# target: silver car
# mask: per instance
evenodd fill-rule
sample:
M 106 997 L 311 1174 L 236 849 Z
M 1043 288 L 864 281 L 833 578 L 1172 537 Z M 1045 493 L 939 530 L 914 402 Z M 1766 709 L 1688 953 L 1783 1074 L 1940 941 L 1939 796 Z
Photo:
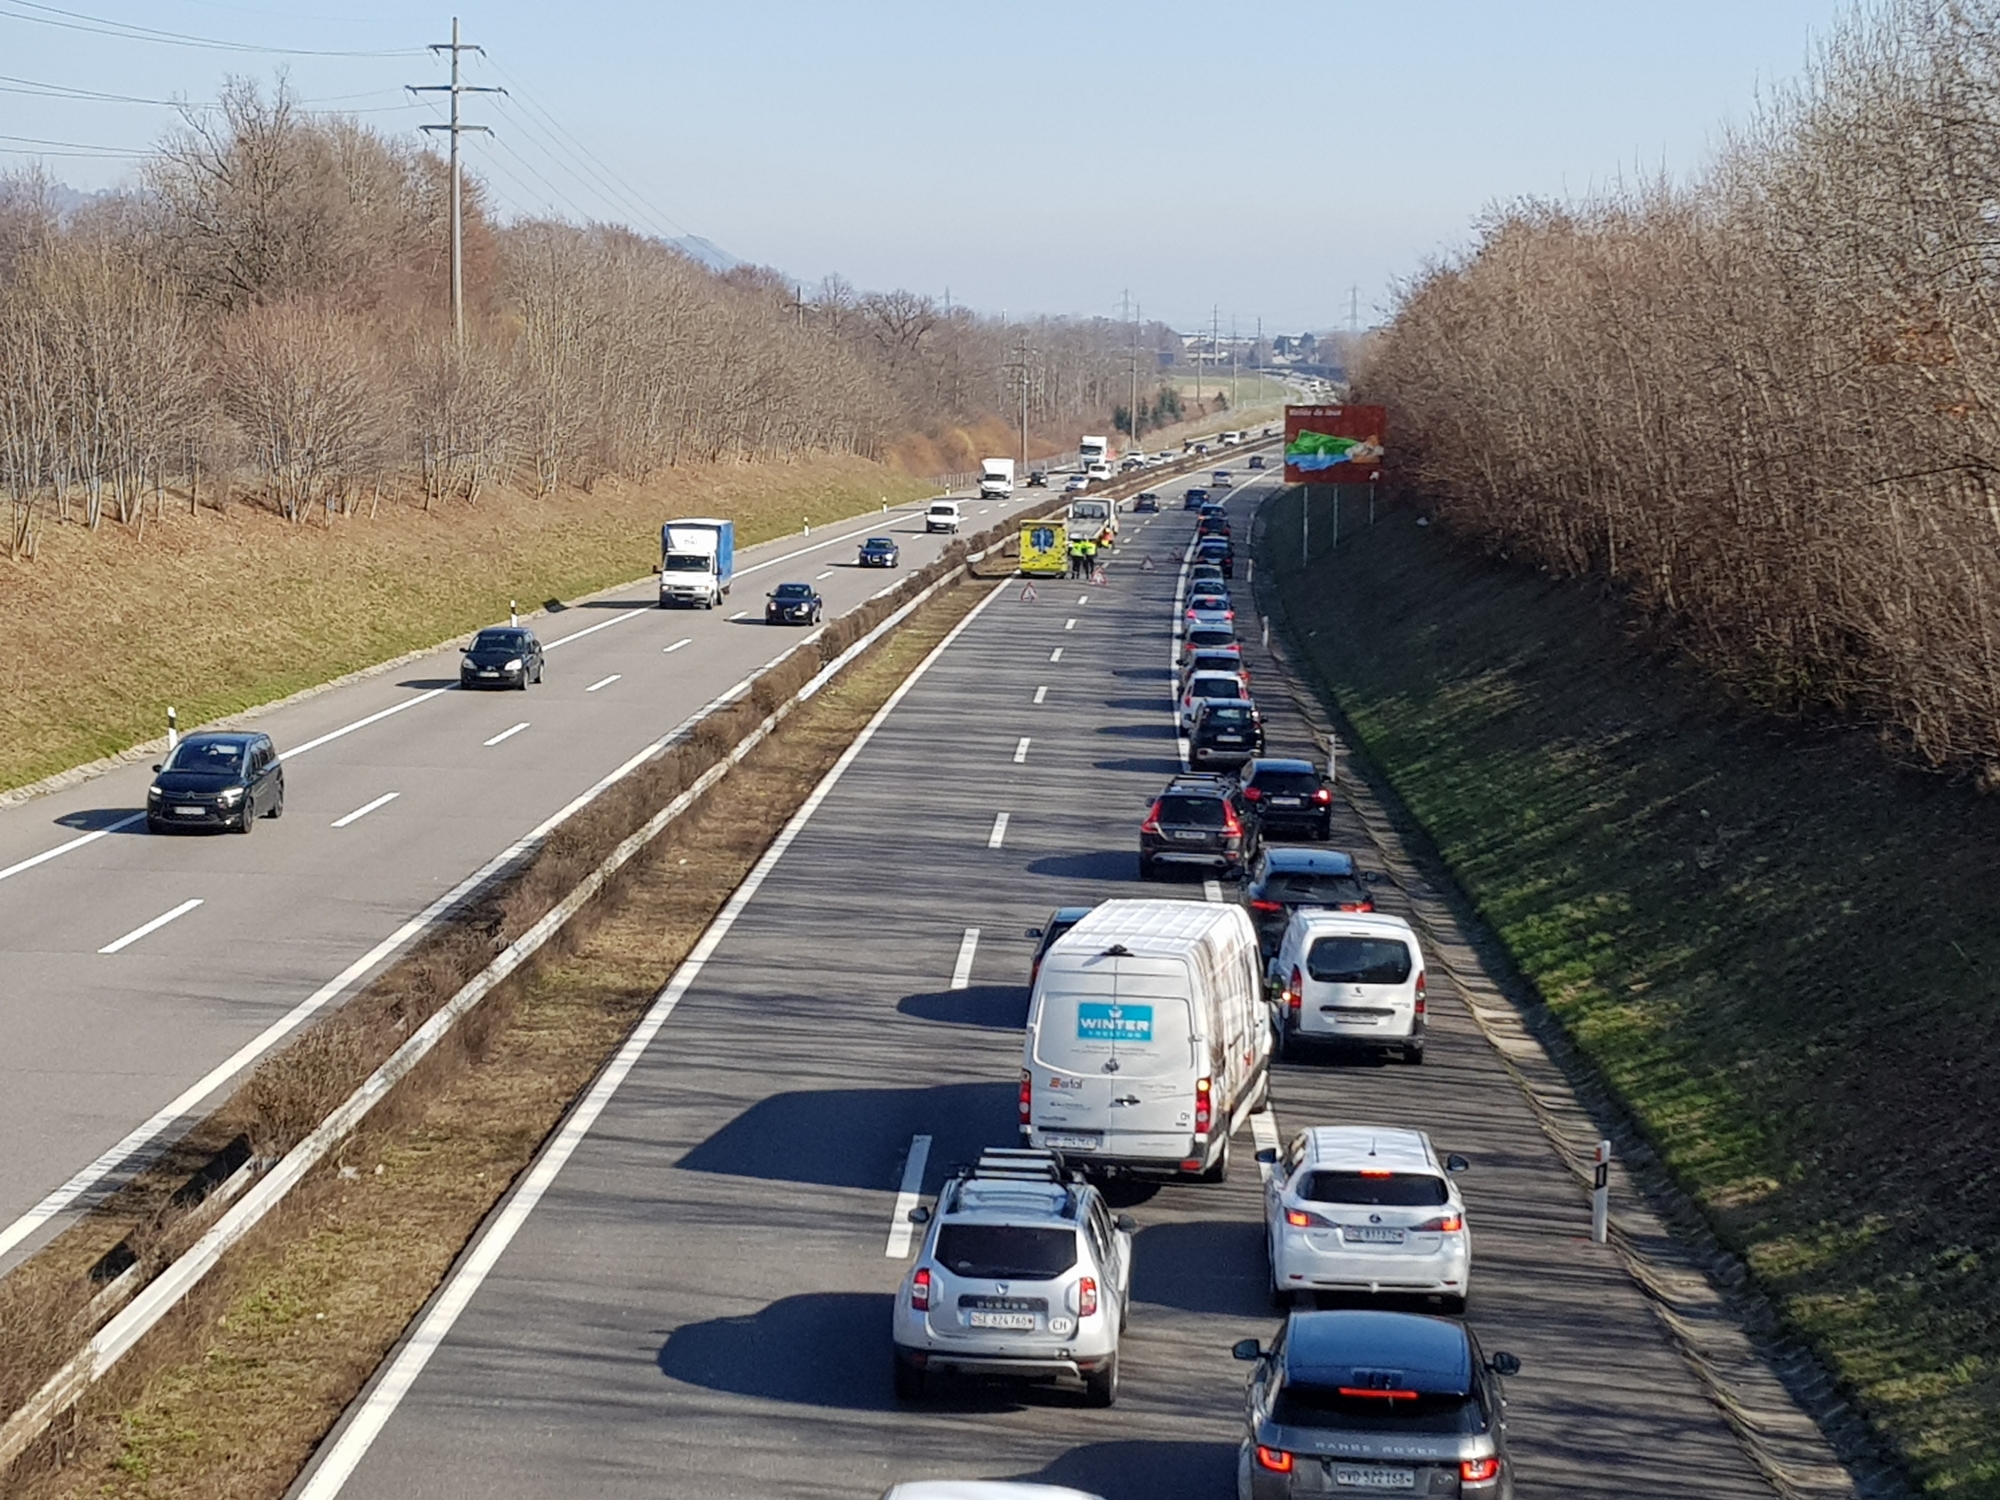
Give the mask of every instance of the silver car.
M 1080 1380 L 1092 1405 L 1111 1406 L 1118 1389 L 1120 1340 L 1129 1304 L 1133 1226 L 1128 1217 L 1111 1214 L 1100 1192 L 1048 1151 L 994 1148 L 983 1153 L 977 1165 L 945 1183 L 933 1212 L 920 1206 L 911 1212 L 911 1221 L 929 1225 L 924 1244 L 896 1299 L 893 1320 L 896 1393 L 905 1401 L 922 1398 L 933 1374 L 956 1373 L 1045 1381 Z
M 1347 1493 L 1395 1493 L 1462 1500 L 1512 1500 L 1502 1377 L 1519 1373 L 1520 1361 L 1506 1352 L 1485 1356 L 1472 1332 L 1457 1321 L 1416 1313 L 1353 1310 L 1294 1312 L 1270 1350 L 1249 1338 L 1233 1347 L 1235 1358 L 1256 1363 L 1247 1393 L 1246 1430 L 1238 1461 L 1238 1500 L 1287 1500 Z

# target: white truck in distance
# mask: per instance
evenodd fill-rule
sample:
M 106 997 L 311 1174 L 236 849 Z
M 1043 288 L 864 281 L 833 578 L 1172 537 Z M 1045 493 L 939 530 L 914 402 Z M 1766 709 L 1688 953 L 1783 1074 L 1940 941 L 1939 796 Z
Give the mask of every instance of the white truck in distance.
M 734 538 L 733 520 L 712 518 L 691 518 L 668 522 L 661 530 L 661 560 L 656 570 L 659 576 L 659 604 L 663 608 L 679 605 L 715 608 L 730 591 L 733 578 Z
M 982 472 L 979 489 L 982 498 L 1006 497 L 1013 493 L 1016 469 L 1014 460 L 1009 458 L 988 458 L 982 460 Z
M 1113 455 L 1108 438 L 1102 435 L 1083 435 L 1079 444 L 1079 460 L 1085 475 L 1093 481 L 1107 480 L 1113 477 L 1112 461 Z

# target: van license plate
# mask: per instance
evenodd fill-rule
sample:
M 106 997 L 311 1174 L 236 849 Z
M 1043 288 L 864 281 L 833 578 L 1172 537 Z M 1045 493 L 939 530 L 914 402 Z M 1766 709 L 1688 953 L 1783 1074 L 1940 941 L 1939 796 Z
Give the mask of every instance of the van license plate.
M 1403 1244 L 1406 1232 L 1400 1228 L 1365 1226 L 1347 1226 L 1342 1231 L 1343 1239 L 1350 1243 Z
M 1382 1489 L 1415 1489 L 1415 1471 L 1410 1469 L 1382 1468 L 1360 1468 L 1341 1466 L 1335 1468 L 1333 1476 L 1336 1485 L 1342 1487 Z
M 1026 1331 L 1032 1331 L 1036 1328 L 1037 1320 L 1033 1313 L 1014 1313 L 973 1311 L 968 1314 L 969 1326 L 975 1328 Z
M 1049 1148 L 1076 1150 L 1095 1150 L 1100 1148 L 1103 1139 L 1098 1135 L 1044 1133 L 1043 1141 Z

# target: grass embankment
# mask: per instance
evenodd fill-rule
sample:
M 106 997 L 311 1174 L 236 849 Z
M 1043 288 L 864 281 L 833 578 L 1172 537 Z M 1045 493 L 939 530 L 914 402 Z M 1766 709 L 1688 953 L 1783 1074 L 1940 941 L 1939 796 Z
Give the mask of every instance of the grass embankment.
M 385 500 L 377 514 L 299 526 L 243 504 L 190 516 L 184 500 L 136 533 L 109 525 L 93 536 L 79 527 L 47 527 L 36 563 L 0 565 L 0 690 L 8 726 L 0 736 L 0 789 L 15 787 L 163 734 L 166 707 L 176 706 L 183 729 L 252 707 L 506 617 L 510 599 L 526 611 L 640 576 L 658 559 L 658 524 L 678 513 L 734 517 L 740 546 L 920 497 L 927 483 L 863 461 L 830 459 L 803 465 L 732 466 L 673 472 L 645 485 L 607 484 L 545 498 L 495 490 L 473 507 L 456 501 L 429 512 Z
M 985 591 L 948 587 L 830 687 L 799 709 L 707 798 L 661 834 L 541 957 L 498 989 L 460 1029 L 461 1040 L 417 1069 L 330 1165 L 317 1171 L 187 1301 L 183 1317 L 157 1331 L 7 1483 L 20 1500 L 131 1500 L 168 1495 L 194 1500 L 277 1500 L 444 1275 L 463 1246 L 570 1105 L 619 1045 L 719 907 L 813 786 L 903 678 Z
M 1369 530 L 1364 506 L 1348 510 L 1335 554 L 1324 499 L 1315 506 L 1311 568 L 1298 560 L 1299 500 L 1293 491 L 1272 510 L 1267 555 L 1302 648 L 1349 726 L 1518 963 L 1717 1229 L 1929 1492 L 2000 1496 L 2000 1170 L 1993 1062 L 2000 1048 L 2000 798 L 1888 766 L 1867 734 L 1771 721 L 1632 639 L 1615 606 L 1586 589 L 1462 553 L 1397 509 Z

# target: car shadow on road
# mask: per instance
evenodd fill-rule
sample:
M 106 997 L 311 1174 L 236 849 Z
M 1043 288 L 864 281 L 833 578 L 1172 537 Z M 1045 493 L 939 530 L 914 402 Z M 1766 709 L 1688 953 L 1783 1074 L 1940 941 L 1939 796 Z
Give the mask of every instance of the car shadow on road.
M 1099 735 L 1127 738 L 1172 740 L 1177 737 L 1175 727 L 1165 723 L 1104 725 L 1096 728 L 1093 732 Z M 1170 706 L 1163 700 L 1158 706 L 1163 718 Z
M 1267 1294 L 1268 1271 L 1262 1221 L 1240 1220 L 1202 1221 L 1167 1222 L 1142 1228 L 1134 1240 L 1132 1296 L 1136 1300 L 1192 1313 L 1268 1320 L 1273 1317 Z
M 1085 853 L 1048 856 L 1031 862 L 1026 868 L 1030 874 L 1065 879 L 1087 879 L 1113 881 L 1131 881 L 1136 875 L 1135 855 L 1129 850 L 1099 850 Z
M 1201 1497 L 1205 1500 L 1234 1493 L 1238 1450 L 1235 1444 L 1220 1442 L 1129 1440 L 1088 1444 L 1070 1450 L 1035 1472 L 1008 1476 L 1014 1482 L 1062 1486 L 1114 1500 L 1176 1500 L 1180 1497 Z
M 892 1293 L 811 1293 L 784 1298 L 751 1315 L 687 1324 L 673 1331 L 658 1351 L 657 1366 L 667 1378 L 706 1389 L 796 1404 L 846 1410 L 879 1411 L 894 1409 L 891 1330 Z
M 606 610 L 648 610 L 657 608 L 657 599 L 601 599 L 582 602 L 574 606 L 553 606 L 557 608 L 571 607 L 583 609 Z
M 143 818 L 146 809 L 137 807 L 124 807 L 83 810 L 66 814 L 54 820 L 56 826 L 83 832 L 111 831 L 121 833 L 146 834 L 143 822 L 136 822 L 124 827 L 115 827 L 122 819 Z
M 839 1089 L 782 1093 L 758 1101 L 685 1154 L 676 1165 L 690 1171 L 845 1188 L 880 1189 L 894 1185 L 894 1175 L 885 1175 L 880 1152 L 856 1148 L 859 1141 L 901 1147 L 918 1134 L 932 1137 L 926 1186 L 935 1186 L 954 1165 L 972 1163 L 986 1146 L 1013 1144 L 1018 1136 L 1018 1087 L 1016 1082 L 942 1085 L 904 1089 Z
M 438 677 L 432 678 L 404 679 L 395 684 L 398 687 L 416 690 L 429 690 L 449 688 L 458 684 L 459 679 L 455 677 Z
M 917 1019 L 994 1030 L 1020 1031 L 1025 1025 L 1028 990 L 1020 985 L 983 985 L 962 989 L 908 995 L 897 1004 L 897 1011 Z
M 1101 760 L 1093 763 L 1095 769 L 1144 773 L 1171 777 L 1179 774 L 1181 770 L 1178 760 L 1163 757 L 1141 758 L 1130 758 Z
M 1104 706 L 1108 709 L 1125 712 L 1157 712 L 1164 714 L 1172 709 L 1172 702 L 1164 693 L 1156 697 L 1134 698 L 1118 698 L 1105 700 Z M 1100 729 L 1100 733 L 1116 733 L 1121 731 L 1117 726 Z

